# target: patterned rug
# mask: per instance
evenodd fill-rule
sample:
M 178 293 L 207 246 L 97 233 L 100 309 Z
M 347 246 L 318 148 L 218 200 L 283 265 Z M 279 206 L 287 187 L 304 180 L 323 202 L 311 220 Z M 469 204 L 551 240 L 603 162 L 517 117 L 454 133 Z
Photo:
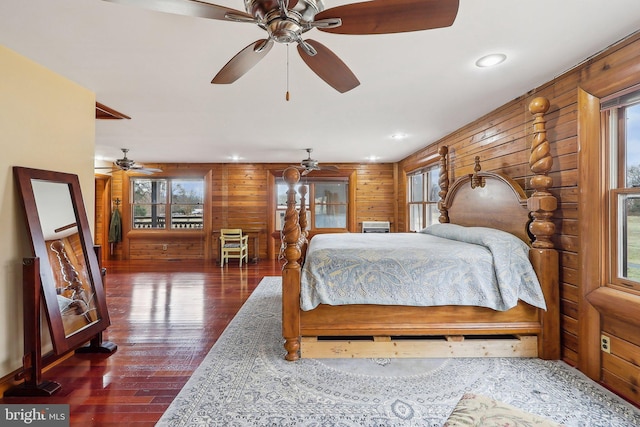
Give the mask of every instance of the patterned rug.
M 563 362 L 532 359 L 489 358 L 485 359 L 368 359 L 352 360 L 310 359 L 293 362 L 285 362 L 281 334 L 280 277 L 266 277 L 244 305 L 160 420 L 159 426 L 442 426 L 464 393 L 480 394 L 568 426 L 593 427 L 640 426 L 640 410 L 620 399 Z

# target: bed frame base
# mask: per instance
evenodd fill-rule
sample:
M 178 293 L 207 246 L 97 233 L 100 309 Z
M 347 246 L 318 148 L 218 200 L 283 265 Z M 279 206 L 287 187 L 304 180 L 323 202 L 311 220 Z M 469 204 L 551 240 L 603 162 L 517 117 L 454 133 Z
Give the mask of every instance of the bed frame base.
M 411 337 L 394 337 L 386 336 L 347 338 L 330 337 L 326 339 L 319 337 L 301 337 L 300 353 L 302 358 L 415 358 L 510 357 L 538 357 L 538 336 L 504 336 L 492 338 L 479 338 L 458 336 Z

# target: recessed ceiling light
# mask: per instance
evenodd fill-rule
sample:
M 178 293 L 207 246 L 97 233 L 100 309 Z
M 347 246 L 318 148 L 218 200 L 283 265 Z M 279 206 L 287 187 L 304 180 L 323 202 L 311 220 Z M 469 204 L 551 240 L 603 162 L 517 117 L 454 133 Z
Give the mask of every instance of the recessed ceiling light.
M 506 59 L 506 55 L 501 53 L 497 53 L 493 54 L 489 54 L 477 60 L 475 64 L 479 67 L 489 67 L 497 65 L 505 61 Z
M 381 157 L 373 155 L 371 155 L 365 158 L 370 162 L 375 162 L 381 158 Z
M 404 139 L 408 137 L 408 135 L 404 133 L 395 133 L 391 135 L 392 140 L 393 139 L 398 140 Z
M 233 155 L 229 157 L 232 161 L 236 162 L 240 160 L 240 157 L 237 155 Z

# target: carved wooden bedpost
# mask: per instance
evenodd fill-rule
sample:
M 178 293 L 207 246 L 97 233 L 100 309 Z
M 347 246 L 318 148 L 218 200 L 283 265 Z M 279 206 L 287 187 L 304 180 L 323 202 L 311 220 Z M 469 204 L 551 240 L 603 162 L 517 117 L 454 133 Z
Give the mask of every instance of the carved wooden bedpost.
M 296 209 L 296 196 L 295 185 L 299 182 L 300 173 L 296 167 L 289 167 L 283 173 L 283 177 L 289 188 L 287 192 L 287 209 L 285 215 L 285 223 L 282 230 L 283 248 L 283 254 L 286 262 L 282 270 L 282 322 L 283 336 L 285 341 L 284 346 L 287 352 L 285 359 L 291 361 L 299 360 L 300 338 L 300 288 L 301 268 L 300 264 L 301 250 L 300 246 L 301 238 L 301 232 L 298 213 Z
M 298 214 L 299 224 L 301 232 L 300 235 L 299 246 L 301 253 L 299 261 L 300 265 L 304 264 L 304 258 L 305 258 L 308 245 L 308 240 L 309 232 L 307 229 L 307 210 L 306 205 L 307 185 L 301 185 L 298 190 L 298 192 L 300 195 L 300 208 Z
M 301 196 L 299 215 L 299 223 L 302 234 L 304 238 L 308 237 L 307 222 L 306 196 L 307 192 L 307 185 L 303 185 L 299 187 L 300 198 Z
M 551 106 L 547 98 L 539 97 L 532 100 L 529 106 L 529 110 L 535 117 L 533 125 L 533 138 L 529 161 L 530 168 L 534 174 L 530 180 L 534 192 L 528 199 L 527 205 L 533 219 L 529 227 L 530 232 L 534 237 L 530 251 L 530 259 L 537 272 L 542 272 L 538 278 L 547 302 L 547 311 L 541 312 L 542 334 L 544 339 L 538 341 L 538 356 L 543 359 L 561 359 L 559 275 L 559 258 L 558 253 L 554 248 L 552 237 L 555 231 L 555 226 L 552 220 L 553 213 L 557 207 L 556 197 L 551 194 L 550 189 L 553 184 L 553 179 L 548 174 L 553 164 L 553 160 L 550 151 L 550 144 L 547 140 L 544 115 Z
M 531 170 L 535 174 L 529 182 L 535 191 L 528 200 L 528 208 L 531 212 L 534 220 L 530 225 L 530 232 L 536 237 L 531 246 L 538 248 L 545 248 L 552 249 L 554 245 L 551 239 L 555 231 L 555 226 L 551 219 L 557 207 L 557 199 L 548 191 L 554 180 L 548 175 L 553 163 L 553 159 L 550 153 L 550 144 L 546 137 L 546 132 L 544 115 L 550 107 L 549 101 L 545 98 L 539 97 L 530 102 L 529 110 L 535 117 L 533 125 L 533 138 L 529 162 Z
M 440 198 L 438 202 L 438 210 L 440 211 L 439 222 L 442 223 L 449 223 L 448 211 L 444 205 L 444 201 L 446 196 L 448 192 L 449 185 L 448 172 L 448 164 L 447 160 L 448 152 L 448 146 L 441 146 L 438 152 L 440 156 L 440 160 L 439 183 L 440 190 L 438 194 Z

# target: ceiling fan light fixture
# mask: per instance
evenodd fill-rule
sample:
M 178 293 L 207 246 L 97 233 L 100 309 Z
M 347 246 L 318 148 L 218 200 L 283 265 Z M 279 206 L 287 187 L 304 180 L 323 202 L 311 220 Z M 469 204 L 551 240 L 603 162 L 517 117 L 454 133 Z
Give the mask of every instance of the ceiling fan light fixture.
M 481 68 L 492 67 L 500 64 L 506 60 L 507 56 L 501 53 L 494 53 L 492 54 L 486 55 L 478 59 L 475 64 L 476 66 Z

